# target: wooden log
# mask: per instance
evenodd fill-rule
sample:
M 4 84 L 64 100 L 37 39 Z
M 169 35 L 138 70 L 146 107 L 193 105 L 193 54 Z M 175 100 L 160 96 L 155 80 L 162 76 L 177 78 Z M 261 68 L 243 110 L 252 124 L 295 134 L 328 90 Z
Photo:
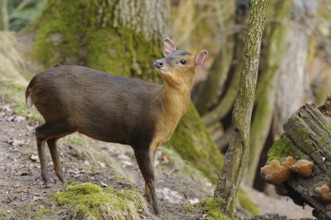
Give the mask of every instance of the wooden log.
M 284 132 L 269 151 L 267 164 L 275 164 L 270 162 L 274 159 L 284 163 L 285 159 L 291 155 L 294 159 L 294 165 L 289 166 L 290 175 L 288 179 L 279 184 L 275 184 L 275 189 L 278 194 L 289 197 L 297 204 L 303 206 L 307 204 L 314 208 L 313 215 L 318 219 L 331 219 L 331 194 L 330 190 L 331 186 L 331 96 L 329 96 L 323 106 L 318 107 L 313 104 L 307 104 L 299 109 L 296 113 L 292 115 L 284 125 Z M 270 174 L 278 171 L 270 170 L 271 165 L 266 165 L 261 170 L 262 177 L 268 176 L 270 182 L 275 182 L 280 183 L 276 180 L 270 181 Z M 311 162 L 314 164 L 311 175 L 303 175 L 300 171 L 302 164 L 302 170 L 307 169 L 307 165 Z

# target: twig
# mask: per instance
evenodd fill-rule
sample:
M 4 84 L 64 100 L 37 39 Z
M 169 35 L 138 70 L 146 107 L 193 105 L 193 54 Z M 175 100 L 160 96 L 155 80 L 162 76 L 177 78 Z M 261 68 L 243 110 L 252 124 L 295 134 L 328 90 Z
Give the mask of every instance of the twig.
M 11 19 L 15 17 L 16 17 L 17 14 L 27 5 L 31 2 L 33 1 L 31 0 L 25 0 L 21 2 L 12 12 L 9 16 L 9 19 Z

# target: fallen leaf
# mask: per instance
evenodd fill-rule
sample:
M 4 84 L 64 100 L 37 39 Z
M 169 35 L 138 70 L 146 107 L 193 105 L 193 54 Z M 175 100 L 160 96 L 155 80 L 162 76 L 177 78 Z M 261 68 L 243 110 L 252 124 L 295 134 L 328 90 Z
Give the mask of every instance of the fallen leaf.
M 108 185 L 106 183 L 102 182 L 100 183 L 102 187 L 107 187 Z
M 99 165 L 103 168 L 107 167 L 106 166 L 106 164 L 102 162 L 98 161 Z
M 123 164 L 127 166 L 132 166 L 134 164 L 132 162 L 128 161 L 122 161 Z
M 189 199 L 189 203 L 191 204 L 195 204 L 200 202 L 201 201 L 197 198 L 192 198 L 194 199 Z
M 161 163 L 163 164 L 167 164 L 170 163 L 171 160 L 168 154 L 162 154 L 161 158 L 162 156 L 161 160 L 162 159 Z

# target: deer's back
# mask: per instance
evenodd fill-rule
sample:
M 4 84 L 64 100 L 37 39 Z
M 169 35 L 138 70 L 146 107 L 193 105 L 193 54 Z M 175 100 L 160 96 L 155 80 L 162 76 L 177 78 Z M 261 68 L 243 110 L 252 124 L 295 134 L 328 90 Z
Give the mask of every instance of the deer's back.
M 151 136 L 155 130 L 155 125 L 162 111 L 162 86 L 158 84 L 150 83 L 140 80 L 116 76 L 99 71 L 79 66 L 61 66 L 59 67 L 54 67 L 36 75 L 30 83 L 27 90 L 31 97 L 33 103 L 48 123 L 65 120 L 78 131 L 85 134 L 101 140 L 129 144 L 136 139 L 146 138 L 146 136 Z

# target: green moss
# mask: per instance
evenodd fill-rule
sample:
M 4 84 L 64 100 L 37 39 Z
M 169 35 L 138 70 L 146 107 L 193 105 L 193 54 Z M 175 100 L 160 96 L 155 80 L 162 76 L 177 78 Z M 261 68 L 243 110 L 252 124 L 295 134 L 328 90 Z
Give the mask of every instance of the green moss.
M 35 44 L 33 50 L 34 56 L 46 66 L 52 66 L 57 63 L 64 64 L 77 64 L 86 66 L 117 75 L 135 77 L 155 82 L 160 82 L 160 78 L 152 66 L 153 61 L 161 57 L 161 46 L 159 41 L 148 40 L 140 34 L 138 34 L 129 28 L 121 26 L 114 27 L 112 19 L 114 15 L 111 7 L 103 7 L 93 1 L 81 2 L 63 3 L 60 1 L 50 1 L 44 11 L 40 18 L 27 28 L 27 31 L 36 31 Z M 97 16 L 88 16 L 93 13 Z
M 188 112 L 181 121 L 176 130 L 169 141 L 166 145 L 171 147 L 175 149 L 183 158 L 190 161 L 196 167 L 204 173 L 208 179 L 215 183 L 216 179 L 216 174 L 221 172 L 221 169 L 223 165 L 223 158 L 214 142 L 212 140 L 193 105 L 191 104 L 189 108 Z
M 118 192 L 110 187 L 104 189 L 92 183 L 84 183 L 80 184 L 71 185 L 67 190 L 53 194 L 55 201 L 64 209 L 69 211 L 68 216 L 78 216 L 82 219 L 139 219 L 138 209 L 145 208 L 143 211 L 147 212 L 146 205 L 142 205 L 143 197 L 137 192 L 132 191 L 122 192 Z
M 65 23 L 61 23 L 62 19 L 58 20 L 53 19 L 47 23 L 47 25 L 42 26 L 35 36 L 34 56 L 46 66 L 48 67 L 53 66 L 58 63 L 62 63 L 69 62 L 76 63 L 79 61 L 76 59 L 77 55 L 78 47 L 77 40 L 75 40 L 70 28 Z M 62 55 L 66 52 L 66 56 Z
M 0 217 L 5 217 L 7 214 L 6 210 L 0 208 Z
M 32 54 L 47 67 L 52 66 L 58 63 L 81 63 L 80 56 L 81 51 L 80 46 L 82 39 L 84 39 L 81 28 L 86 27 L 82 22 L 82 16 L 84 16 L 81 10 L 77 10 L 82 8 L 79 1 L 72 2 L 69 4 L 64 4 L 60 1 L 49 1 L 41 16 L 32 23 L 25 31 L 31 32 L 35 32 L 35 42 Z
M 304 156 L 304 154 L 299 150 L 295 146 L 293 142 L 289 139 L 285 133 L 283 133 L 278 140 L 276 140 L 274 144 L 271 148 L 268 153 L 268 163 L 273 160 L 276 160 L 281 161 L 288 156 L 292 156 L 295 160 L 302 159 Z
M 206 213 L 207 213 L 207 217 L 204 219 L 211 220 L 217 219 L 220 220 L 228 220 L 229 218 L 225 215 L 221 213 L 221 208 L 224 204 L 218 200 L 213 198 L 209 198 L 211 199 L 206 199 L 203 204 L 203 208 Z
M 88 46 L 88 50 L 87 65 L 94 68 L 114 74 L 123 76 L 140 78 L 148 81 L 161 82 L 160 77 L 154 69 L 152 65 L 153 61 L 161 57 L 160 42 L 148 41 L 141 35 L 133 32 L 135 31 L 122 27 L 116 28 L 118 29 L 111 28 L 95 31 L 91 33 L 89 32 L 91 40 Z
M 238 200 L 240 207 L 242 207 L 245 211 L 254 216 L 260 214 L 260 212 L 257 207 L 252 201 L 251 199 L 247 197 L 247 196 L 242 189 L 239 189 L 237 195 Z
M 28 203 L 27 203 L 19 209 L 14 212 L 10 212 L 15 215 L 15 219 L 40 219 L 47 220 L 54 219 L 54 213 L 58 212 L 58 210 L 51 198 L 46 198 L 41 201 L 35 201 Z
M 126 190 L 128 191 L 124 191 L 118 192 L 119 195 L 125 199 L 131 201 L 133 201 L 135 206 L 138 210 L 142 210 L 147 213 L 148 211 L 148 209 L 145 200 L 139 192 L 135 190 Z
M 49 217 L 45 217 L 48 216 L 52 213 L 52 210 L 51 209 L 43 208 L 42 208 L 38 210 L 34 213 L 33 218 L 36 219 L 41 219 L 45 220 L 48 219 L 52 219 Z

